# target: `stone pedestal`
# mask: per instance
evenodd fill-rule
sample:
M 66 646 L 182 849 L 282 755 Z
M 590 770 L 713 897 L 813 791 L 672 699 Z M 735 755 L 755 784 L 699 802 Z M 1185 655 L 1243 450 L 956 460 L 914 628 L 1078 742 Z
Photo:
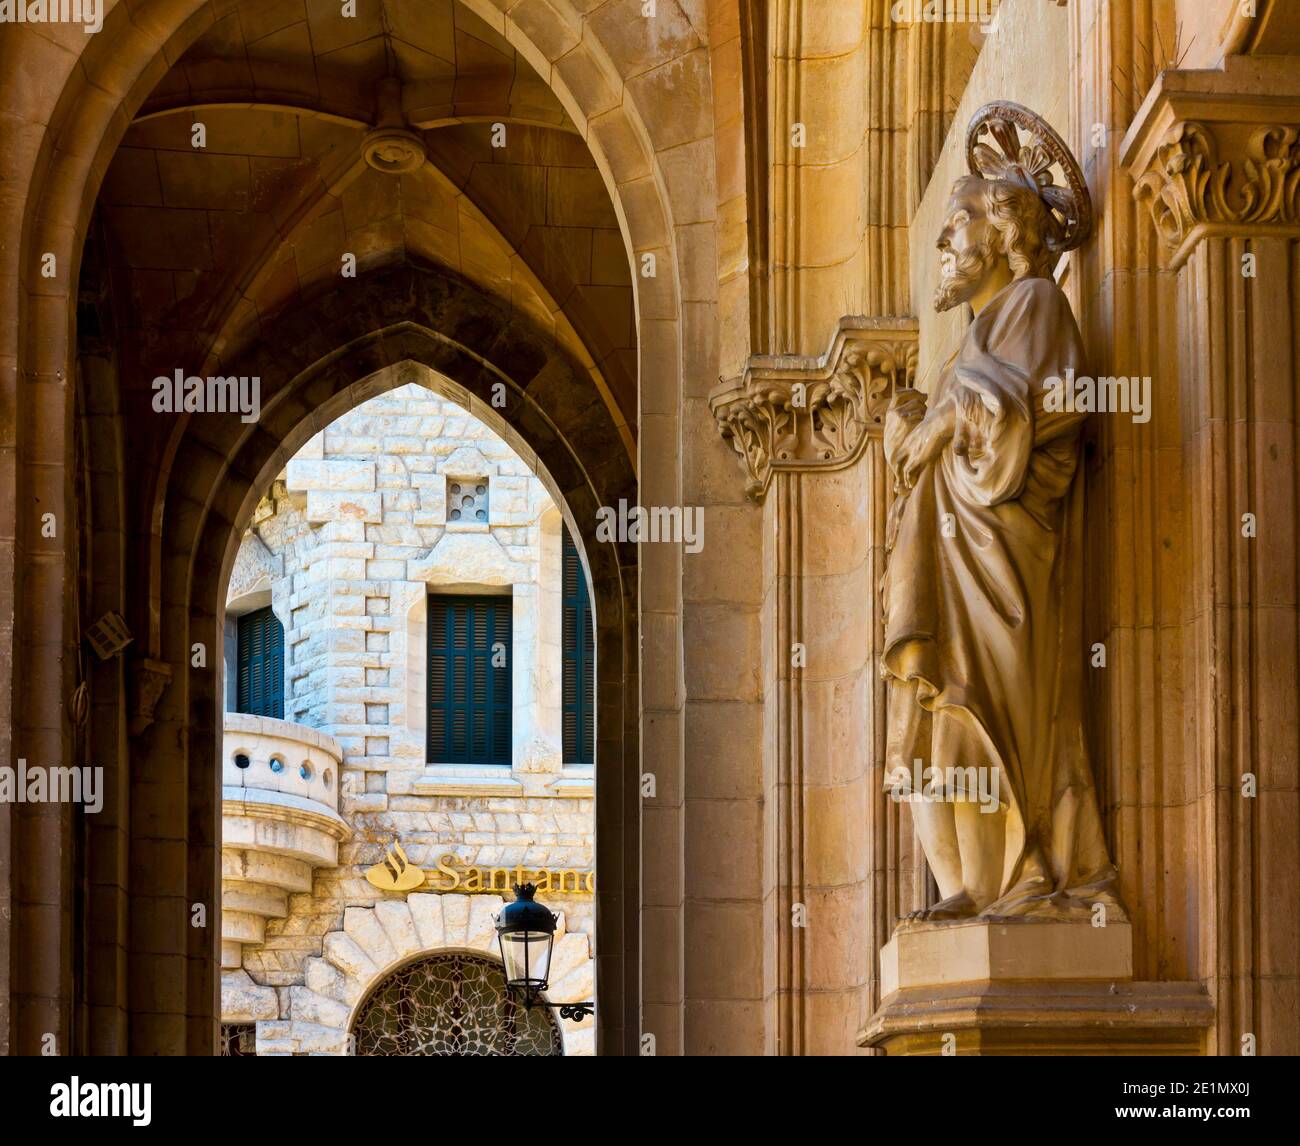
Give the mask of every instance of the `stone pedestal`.
M 900 925 L 881 952 L 881 1004 L 858 1036 L 858 1046 L 879 1048 L 889 1055 L 1029 1054 L 1200 1055 L 1213 1011 L 1207 992 L 1197 983 L 1145 983 L 1132 981 L 1132 931 L 1126 922 L 1095 929 L 1089 922 L 973 921 Z

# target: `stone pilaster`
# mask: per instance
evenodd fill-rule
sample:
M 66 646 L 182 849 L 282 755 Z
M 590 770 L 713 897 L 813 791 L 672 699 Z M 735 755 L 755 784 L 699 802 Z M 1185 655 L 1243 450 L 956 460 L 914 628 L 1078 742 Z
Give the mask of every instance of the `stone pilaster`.
M 1182 580 L 1186 551 L 1176 304 L 1172 276 L 1160 266 L 1159 244 L 1144 208 L 1132 199 L 1132 182 L 1118 159 L 1122 135 L 1156 76 L 1167 66 L 1178 34 L 1171 5 L 1162 0 L 1139 0 L 1127 5 L 1068 5 L 1070 58 L 1069 113 L 1062 126 L 1083 168 L 1097 212 L 1095 237 L 1070 257 L 1062 280 L 1079 320 L 1093 373 L 1151 379 L 1148 421 L 1140 423 L 1123 414 L 1094 416 L 1085 424 L 1085 640 L 1106 649 L 1106 666 L 1089 669 L 1089 713 L 1094 772 L 1106 831 L 1134 932 L 1134 974 L 1137 980 L 1189 980 L 1195 978 L 1195 920 L 1188 908 L 1197 887 L 1195 827 L 1186 809 L 1184 793 L 1189 770 L 1180 693 L 1184 646 Z
M 1148 95 L 1123 143 L 1122 161 L 1160 236 L 1166 268 L 1177 282 L 1178 352 L 1188 560 L 1184 588 L 1184 696 L 1188 725 L 1186 793 L 1199 864 L 1195 968 L 1217 1005 L 1209 1050 L 1219 1053 L 1297 1054 L 1294 1012 L 1300 977 L 1300 951 L 1291 914 L 1279 907 L 1292 900 L 1300 850 L 1295 831 L 1300 789 L 1300 738 L 1295 709 L 1298 621 L 1296 453 L 1300 376 L 1293 343 L 1277 334 L 1293 328 L 1300 311 L 1300 86 L 1291 60 L 1231 57 L 1222 71 L 1163 72 Z
M 882 796 L 876 766 L 885 735 L 873 685 L 882 631 L 876 589 L 882 567 L 888 488 L 878 435 L 893 387 L 910 384 L 915 368 L 915 323 L 909 319 L 845 318 L 821 357 L 754 357 L 741 378 L 716 390 L 710 402 L 722 434 L 738 452 L 753 499 L 766 501 L 775 539 L 775 588 L 770 654 L 777 713 L 768 730 L 772 765 L 765 772 L 766 893 L 770 919 L 766 1019 L 776 1054 L 843 1054 L 876 1000 L 874 955 L 886 938 L 901 899 L 911 904 L 911 830 L 900 833 L 896 806 Z
M 767 6 L 770 74 L 766 90 L 771 129 L 770 222 L 763 249 L 769 252 L 772 288 L 763 296 L 772 314 L 759 328 L 770 335 L 770 349 L 808 354 L 814 351 L 837 316 L 851 310 L 879 316 L 907 313 L 907 210 L 898 173 L 907 169 L 908 153 L 904 79 L 910 28 L 892 17 L 892 0 L 866 0 L 860 4 L 808 4 L 792 0 L 778 0 Z M 844 100 L 844 92 L 860 93 L 861 98 Z

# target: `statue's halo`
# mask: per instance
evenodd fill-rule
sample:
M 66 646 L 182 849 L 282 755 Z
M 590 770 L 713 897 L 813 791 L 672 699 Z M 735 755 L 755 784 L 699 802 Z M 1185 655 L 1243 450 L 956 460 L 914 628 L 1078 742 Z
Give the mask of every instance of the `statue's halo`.
M 984 105 L 973 116 L 965 136 L 969 172 L 985 179 L 1001 179 L 1016 182 L 1038 193 L 1047 207 L 1054 227 L 1046 238 L 1048 249 L 1058 254 L 1080 247 L 1092 232 L 1093 213 L 1091 200 L 1083 174 L 1068 146 L 1045 120 L 1025 106 L 1001 99 Z M 1067 183 L 1063 188 L 1053 181 L 1052 167 L 1059 165 Z M 1018 128 L 1029 134 L 1030 142 L 1022 144 Z M 996 146 L 981 141 L 987 132 Z

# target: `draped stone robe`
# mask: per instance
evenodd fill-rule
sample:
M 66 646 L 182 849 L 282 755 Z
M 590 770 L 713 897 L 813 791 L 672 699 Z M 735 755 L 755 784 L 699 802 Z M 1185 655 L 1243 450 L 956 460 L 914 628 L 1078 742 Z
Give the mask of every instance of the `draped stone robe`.
M 893 788 L 916 758 L 938 768 L 980 766 L 996 771 L 999 797 L 1006 811 L 1001 894 L 982 914 L 1078 916 L 1102 900 L 1123 914 L 1112 894 L 1114 872 L 1104 843 L 1082 726 L 1082 673 L 1090 650 L 1082 638 L 1081 476 L 1077 477 L 1081 414 L 1045 410 L 1047 379 L 1085 372 L 1082 339 L 1064 293 L 1049 279 L 1029 277 L 1009 283 L 975 318 L 958 353 L 947 363 L 928 402 L 932 411 L 950 400 L 958 387 L 974 390 L 1003 415 L 983 439 L 958 411 L 958 433 L 894 503 L 887 539 L 888 562 L 882 588 L 886 627 L 881 673 L 921 706 L 900 740 L 893 726 L 885 786 Z M 965 433 L 972 437 L 965 457 L 953 447 Z

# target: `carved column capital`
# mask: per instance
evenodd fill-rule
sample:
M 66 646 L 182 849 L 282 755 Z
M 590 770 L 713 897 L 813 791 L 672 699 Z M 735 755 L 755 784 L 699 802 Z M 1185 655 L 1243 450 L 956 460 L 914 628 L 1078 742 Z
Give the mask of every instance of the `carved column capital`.
M 820 356 L 754 356 L 740 376 L 716 387 L 708 400 L 722 437 L 733 445 L 747 474 L 746 493 L 761 501 L 776 470 L 809 471 L 837 469 L 855 462 L 869 437 L 880 432 L 887 403 L 896 387 L 912 385 L 917 361 L 917 322 L 911 318 L 868 318 L 853 316 L 841 319 L 828 351 Z
M 1121 160 L 1134 180 L 1134 198 L 1148 206 L 1159 235 L 1171 253 L 1170 264 L 1180 266 L 1196 243 L 1207 234 L 1300 235 L 1300 87 L 1291 73 L 1276 71 L 1271 62 L 1234 57 L 1223 72 L 1163 72 L 1144 102 L 1122 144 Z

